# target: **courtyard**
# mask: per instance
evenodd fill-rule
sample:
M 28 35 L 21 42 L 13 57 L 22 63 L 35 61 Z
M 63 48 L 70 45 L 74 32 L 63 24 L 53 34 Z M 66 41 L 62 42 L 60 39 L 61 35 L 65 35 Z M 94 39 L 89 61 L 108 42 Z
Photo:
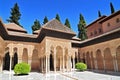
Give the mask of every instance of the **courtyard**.
M 71 72 L 65 72 L 63 73 L 59 72 L 53 73 L 55 72 L 50 72 L 46 74 L 45 74 L 34 72 L 29 73 L 29 75 L 15 76 L 13 70 L 12 72 L 4 71 L 0 73 L 0 80 L 120 80 L 120 74 L 118 73 L 105 74 L 101 73 L 92 72 L 88 71 L 80 72 L 75 71 Z

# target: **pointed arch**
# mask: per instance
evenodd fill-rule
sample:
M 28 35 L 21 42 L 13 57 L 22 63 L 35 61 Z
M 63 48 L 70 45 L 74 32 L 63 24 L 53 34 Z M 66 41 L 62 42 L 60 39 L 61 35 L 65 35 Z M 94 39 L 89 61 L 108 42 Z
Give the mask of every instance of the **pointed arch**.
M 102 51 L 98 49 L 96 52 L 96 57 L 98 70 L 104 70 L 103 57 L 101 52 Z
M 91 69 L 91 62 L 90 53 L 88 51 L 86 54 L 86 57 L 88 69 Z
M 92 69 L 95 69 L 95 64 L 93 54 L 93 52 L 91 52 L 91 57 L 92 65 Z
M 50 48 L 50 61 L 49 59 L 50 63 L 50 71 L 54 71 L 54 47 L 52 45 Z
M 63 50 L 61 46 L 57 46 L 56 49 L 56 70 L 60 70 L 61 67 L 62 69 L 63 63 L 63 58 L 62 60 L 63 56 Z
M 86 63 L 85 53 L 83 53 L 83 63 Z
M 24 48 L 23 51 L 22 58 L 22 62 L 28 63 L 28 52 L 27 48 Z
M 116 50 L 116 57 L 118 69 L 119 73 L 120 71 L 120 46 L 118 46 Z
M 40 61 L 39 63 L 38 51 L 39 50 L 35 49 L 33 51 L 32 57 L 31 70 L 34 71 L 39 71 L 40 70 L 39 65 Z
M 18 59 L 17 48 L 16 47 L 12 50 L 14 51 L 12 59 L 12 69 L 14 69 L 14 66 L 18 63 Z
M 68 60 L 68 55 L 69 57 L 68 53 L 68 49 L 66 47 L 64 51 L 65 51 L 64 62 L 65 60 L 64 64 L 65 68 L 67 68 Z
M 113 58 L 111 54 L 110 48 L 106 48 L 104 51 L 104 56 L 105 66 L 105 70 L 109 71 L 113 71 L 114 70 L 113 59 Z
M 9 49 L 8 46 L 5 50 L 5 54 L 3 60 L 3 70 L 9 70 L 10 66 L 10 57 L 9 53 Z

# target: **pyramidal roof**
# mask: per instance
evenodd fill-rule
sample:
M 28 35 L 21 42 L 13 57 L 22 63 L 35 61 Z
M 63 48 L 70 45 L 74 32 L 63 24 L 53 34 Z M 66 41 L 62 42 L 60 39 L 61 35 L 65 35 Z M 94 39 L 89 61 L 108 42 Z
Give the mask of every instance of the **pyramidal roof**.
M 8 31 L 9 30 L 15 30 L 20 31 L 27 32 L 25 29 L 14 23 L 7 23 L 9 24 L 4 24 Z
M 50 21 L 41 27 L 43 28 L 56 31 L 68 33 L 73 34 L 75 34 L 71 29 L 64 25 L 62 23 L 55 19 L 54 19 Z

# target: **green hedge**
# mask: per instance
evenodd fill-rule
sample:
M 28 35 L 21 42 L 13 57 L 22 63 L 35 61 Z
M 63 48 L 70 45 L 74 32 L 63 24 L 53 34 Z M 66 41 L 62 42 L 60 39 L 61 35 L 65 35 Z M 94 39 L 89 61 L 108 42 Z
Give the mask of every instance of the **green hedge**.
M 29 73 L 31 69 L 30 70 L 30 65 L 26 63 L 22 63 L 24 62 L 16 64 L 14 70 L 15 74 L 28 74 Z
M 75 68 L 81 71 L 83 71 L 87 69 L 87 65 L 85 63 L 81 62 L 77 63 L 76 62 Z

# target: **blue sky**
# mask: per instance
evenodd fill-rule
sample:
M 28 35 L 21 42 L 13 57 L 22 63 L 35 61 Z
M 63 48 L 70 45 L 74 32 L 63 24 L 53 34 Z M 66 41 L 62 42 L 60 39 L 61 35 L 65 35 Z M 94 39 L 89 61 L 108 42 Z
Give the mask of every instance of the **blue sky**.
M 21 14 L 20 24 L 23 25 L 26 30 L 31 34 L 32 32 L 31 26 L 32 26 L 35 19 L 38 19 L 42 25 L 44 17 L 47 16 L 49 20 L 54 19 L 57 13 L 58 13 L 60 17 L 62 23 L 64 24 L 66 18 L 68 18 L 70 22 L 71 26 L 73 30 L 73 31 L 77 33 L 77 25 L 79 21 L 79 17 L 80 13 L 84 16 L 85 19 L 87 24 L 88 24 L 97 19 L 98 17 L 98 10 L 100 10 L 102 15 L 110 15 L 110 2 L 112 2 L 116 11 L 119 10 L 120 10 L 120 0 L 0 0 L 0 16 L 5 24 L 6 23 L 8 22 L 5 20 L 9 18 L 11 9 L 16 2 L 18 3 L 20 10 Z

